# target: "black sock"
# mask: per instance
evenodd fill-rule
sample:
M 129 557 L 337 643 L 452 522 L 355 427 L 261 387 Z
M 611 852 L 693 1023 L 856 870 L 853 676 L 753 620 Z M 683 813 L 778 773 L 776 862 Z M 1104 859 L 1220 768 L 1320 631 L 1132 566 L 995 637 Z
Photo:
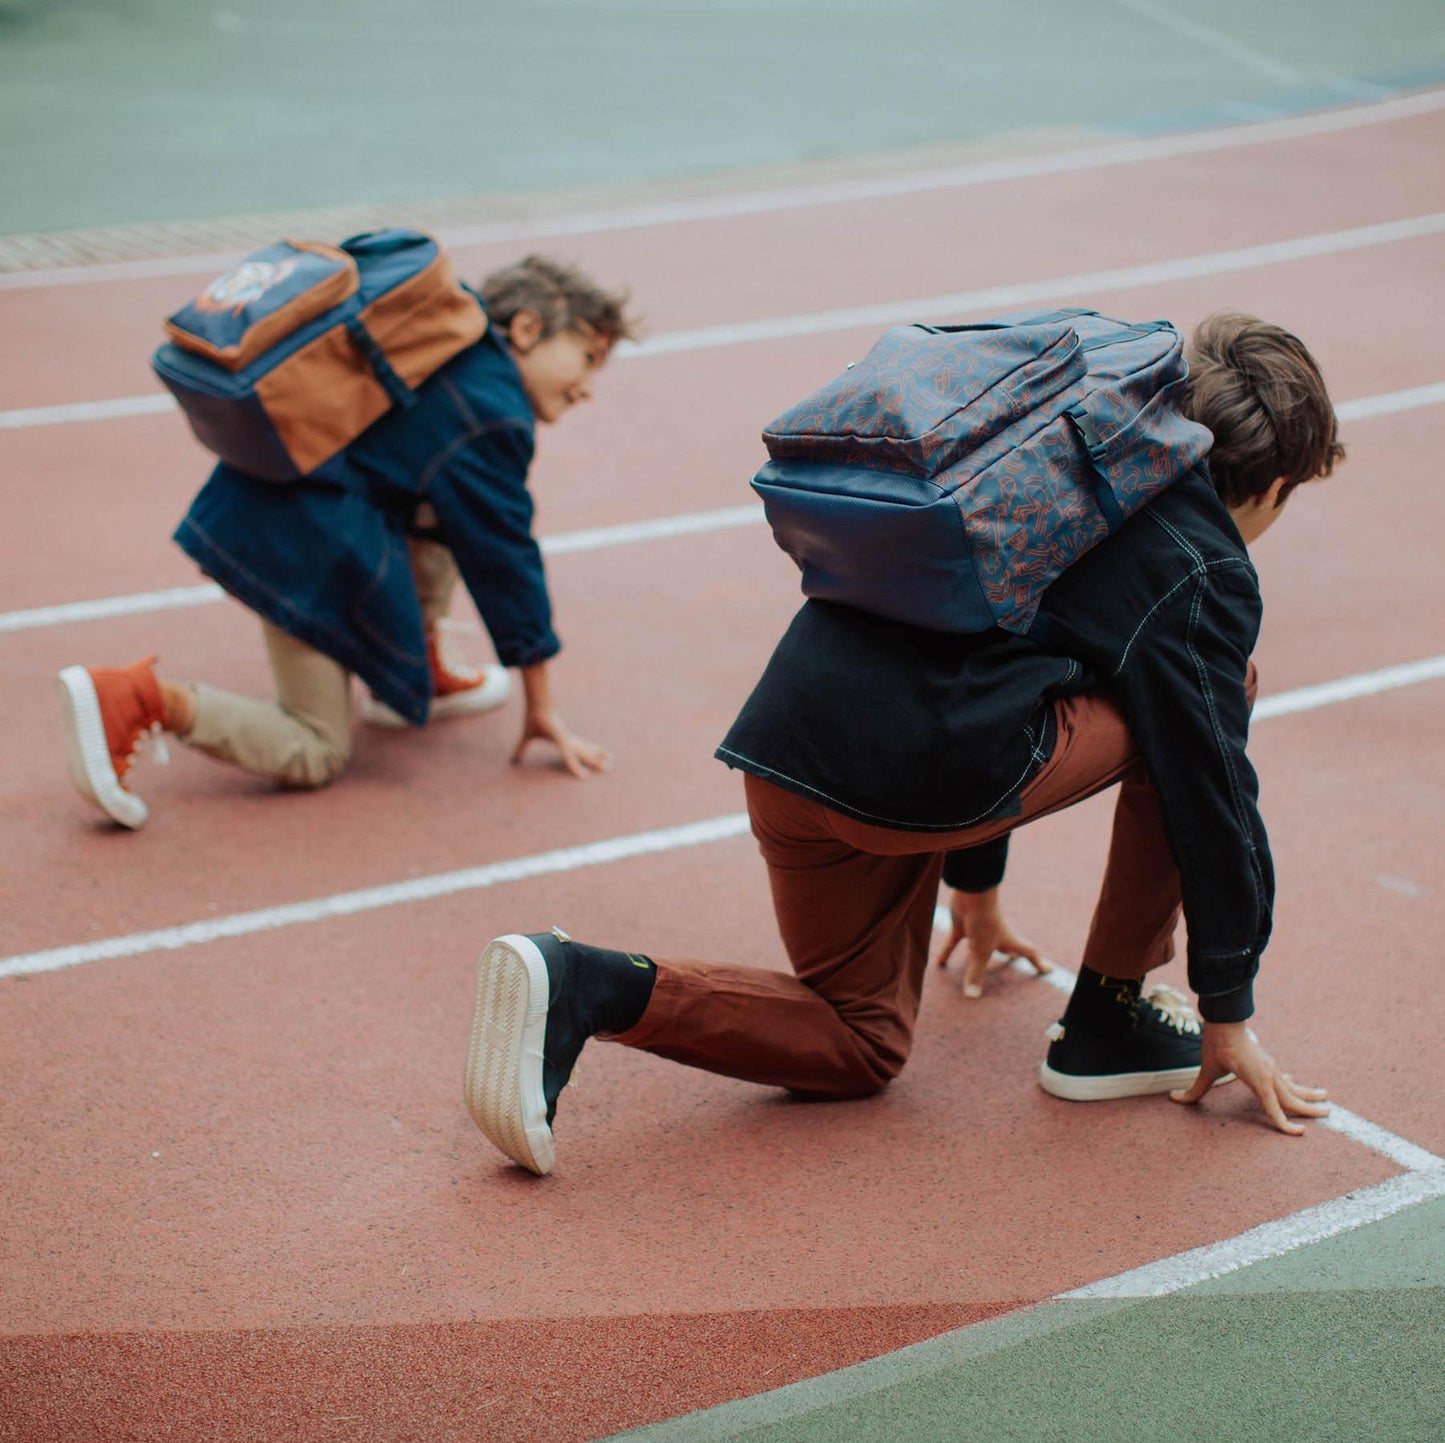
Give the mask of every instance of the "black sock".
M 650 999 L 656 977 L 655 963 L 643 956 L 573 942 L 575 950 L 575 967 L 572 974 L 581 1016 L 591 1032 L 614 1033 L 626 1031 L 640 1021 Z
M 1134 1021 L 1137 1014 L 1141 989 L 1141 979 L 1122 979 L 1106 977 L 1083 965 L 1065 1011 L 1064 1022 L 1095 1030 L 1111 1030 Z

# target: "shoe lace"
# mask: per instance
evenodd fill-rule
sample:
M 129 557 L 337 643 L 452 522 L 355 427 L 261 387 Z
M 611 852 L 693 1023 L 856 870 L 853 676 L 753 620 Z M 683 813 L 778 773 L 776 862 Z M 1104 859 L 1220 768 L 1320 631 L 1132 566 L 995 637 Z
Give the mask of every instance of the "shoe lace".
M 1201 1026 L 1196 1013 L 1185 997 L 1176 990 L 1164 984 L 1158 984 L 1148 993 L 1145 999 L 1172 1029 L 1182 1035 L 1198 1035 L 1201 1031 Z
M 140 757 L 147 753 L 159 764 L 168 765 L 170 760 L 169 750 L 164 735 L 163 727 L 161 721 L 156 721 L 138 732 L 131 750 L 126 757 L 126 770 L 134 766 Z

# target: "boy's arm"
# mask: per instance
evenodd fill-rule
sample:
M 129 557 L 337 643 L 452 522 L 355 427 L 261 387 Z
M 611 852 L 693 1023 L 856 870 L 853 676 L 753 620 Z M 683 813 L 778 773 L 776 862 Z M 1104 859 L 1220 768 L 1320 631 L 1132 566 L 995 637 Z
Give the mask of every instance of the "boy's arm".
M 1267 836 L 1257 807 L 1258 782 L 1246 753 L 1250 715 L 1247 676 L 1262 611 L 1254 572 L 1241 561 L 1202 566 L 1151 616 L 1147 628 L 1132 636 L 1127 657 L 1110 679 L 1159 800 L 1165 832 L 1179 875 L 1188 935 L 1188 973 L 1205 1021 L 1241 1023 L 1253 1013 L 1252 982 L 1271 929 L 1274 877 Z
M 442 533 L 503 665 L 523 668 L 548 660 L 561 649 L 552 625 L 551 606 L 542 554 L 532 532 L 534 507 L 526 482 L 531 456 L 531 438 L 520 424 L 493 424 L 455 453 L 430 481 L 426 495 L 437 514 Z
M 1325 1116 L 1325 1090 L 1297 1084 L 1284 1073 L 1245 1023 L 1253 1012 L 1252 982 L 1270 932 L 1274 881 L 1268 842 L 1257 808 L 1257 778 L 1245 754 L 1249 722 L 1248 661 L 1258 630 L 1261 608 L 1253 572 L 1243 565 L 1202 569 L 1167 613 L 1159 614 L 1113 682 L 1158 796 L 1166 832 L 1179 872 L 1189 939 L 1189 978 L 1204 1018 L 1201 1070 L 1192 1086 L 1170 1095 L 1180 1103 L 1197 1103 L 1217 1081 L 1232 1073 L 1251 1088 L 1277 1130 L 1298 1136 L 1304 1129 L 1288 1118 Z

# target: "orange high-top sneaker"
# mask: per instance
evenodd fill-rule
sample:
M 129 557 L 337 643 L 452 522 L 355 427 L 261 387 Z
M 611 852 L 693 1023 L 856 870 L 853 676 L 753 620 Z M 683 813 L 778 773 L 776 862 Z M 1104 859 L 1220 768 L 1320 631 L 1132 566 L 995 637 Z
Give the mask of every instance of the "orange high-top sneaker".
M 507 669 L 496 664 L 473 667 L 460 653 L 450 638 L 455 632 L 471 629 L 443 618 L 428 629 L 428 656 L 432 679 L 433 695 L 429 718 L 433 720 L 488 711 L 502 705 L 510 696 L 511 684 Z M 363 697 L 360 712 L 363 721 L 380 727 L 401 728 L 408 725 L 407 720 L 368 692 Z
M 163 736 L 165 713 L 159 684 L 152 668 L 157 658 L 150 657 L 122 669 L 70 667 L 58 673 L 57 682 L 70 775 L 76 790 L 121 824 L 133 830 L 142 826 L 148 815 L 147 805 L 129 790 L 128 776 L 140 750 L 153 744 L 157 760 L 168 760 Z

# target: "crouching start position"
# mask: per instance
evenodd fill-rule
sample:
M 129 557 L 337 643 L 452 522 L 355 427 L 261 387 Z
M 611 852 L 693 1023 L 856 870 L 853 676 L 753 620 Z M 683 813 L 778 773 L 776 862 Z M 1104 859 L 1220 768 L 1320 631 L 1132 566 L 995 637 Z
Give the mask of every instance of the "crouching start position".
M 743 773 L 751 823 L 766 865 L 790 974 L 701 960 L 649 958 L 551 934 L 505 935 L 490 942 L 481 961 L 465 1090 L 474 1121 L 508 1157 L 540 1174 L 554 1165 L 553 1114 L 582 1047 L 593 1035 L 736 1078 L 819 1098 L 858 1098 L 883 1089 L 907 1062 L 925 975 L 940 879 L 948 884 L 955 934 L 969 939 L 968 989 L 975 994 L 993 950 L 1026 953 L 999 909 L 1009 832 L 1119 784 L 1107 867 L 1074 989 L 1040 1069 L 1044 1089 L 1079 1102 L 1165 1092 L 1191 1103 L 1231 1072 L 1251 1089 L 1278 1130 L 1300 1134 L 1297 1118 L 1323 1115 L 1324 1091 L 1292 1082 L 1246 1024 L 1253 1014 L 1252 982 L 1270 931 L 1274 873 L 1246 744 L 1255 680 L 1250 657 L 1261 623 L 1261 595 L 1247 549 L 1279 518 L 1296 487 L 1329 473 L 1343 454 L 1333 410 L 1315 359 L 1294 335 L 1250 317 L 1223 314 L 1204 323 L 1191 339 L 1185 414 L 1214 433 L 1211 452 L 1073 563 L 1046 589 L 1027 633 L 946 634 L 817 598 L 804 603 L 716 755 Z M 1143 993 L 1143 978 L 1170 959 L 1181 903 L 1188 930 L 1188 974 L 1203 1022 L 1168 988 Z
M 541 256 L 489 274 L 475 293 L 451 286 L 475 320 L 475 339 L 449 314 L 428 333 L 426 308 L 415 304 L 394 324 L 392 341 L 418 366 L 444 346 L 450 358 L 316 470 L 280 482 L 223 459 L 189 509 L 174 538 L 202 569 L 259 616 L 276 689 L 274 702 L 159 676 L 154 656 L 122 668 L 67 667 L 57 679 L 71 778 L 80 794 L 124 827 L 140 828 L 149 811 L 130 786 L 135 755 L 165 731 L 208 755 L 295 788 L 322 788 L 344 771 L 352 750 L 351 674 L 367 683 L 362 718 L 390 728 L 490 710 L 508 700 L 510 667 L 521 670 L 526 714 L 513 761 L 537 740 L 553 744 L 569 772 L 581 778 L 610 765 L 606 751 L 572 732 L 554 706 L 548 665 L 559 649 L 527 482 L 538 423 L 552 423 L 592 396 L 597 373 L 629 329 L 624 296 L 606 292 L 582 273 Z M 278 409 L 319 456 L 345 432 L 354 367 L 288 391 L 271 376 Z M 220 279 L 198 304 L 211 319 L 236 297 L 261 311 L 253 329 L 265 334 L 267 286 L 281 290 L 315 246 L 300 245 L 283 266 L 256 261 Z M 448 644 L 447 617 L 459 579 L 464 582 L 496 649 L 498 665 L 469 667 Z M 358 237 L 344 244 L 391 261 L 382 244 L 414 249 L 428 238 L 404 232 Z M 247 437 L 258 467 L 271 453 Z M 314 354 L 330 338 L 320 334 L 305 350 Z

